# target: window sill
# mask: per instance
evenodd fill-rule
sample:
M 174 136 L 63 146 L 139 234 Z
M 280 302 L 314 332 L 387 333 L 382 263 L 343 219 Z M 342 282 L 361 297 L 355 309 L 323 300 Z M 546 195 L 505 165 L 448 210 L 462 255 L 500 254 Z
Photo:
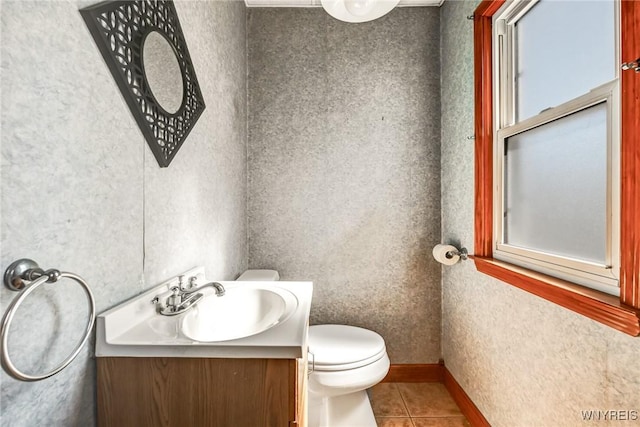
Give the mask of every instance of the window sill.
M 618 297 L 584 287 L 559 279 L 491 258 L 475 256 L 473 258 L 478 271 L 500 280 L 594 320 L 635 337 L 640 335 L 640 311 L 621 303 Z

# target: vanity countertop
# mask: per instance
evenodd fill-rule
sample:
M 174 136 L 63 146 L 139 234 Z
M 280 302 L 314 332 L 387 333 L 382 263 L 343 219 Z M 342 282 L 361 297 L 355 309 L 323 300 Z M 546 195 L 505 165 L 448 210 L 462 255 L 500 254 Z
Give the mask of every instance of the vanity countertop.
M 297 300 L 297 306 L 291 315 L 285 320 L 258 334 L 226 341 L 202 342 L 189 339 L 182 331 L 182 322 L 188 312 L 174 316 L 165 316 L 158 314 L 151 300 L 159 294 L 166 295 L 171 287 L 176 285 L 176 277 L 123 303 L 99 315 L 96 322 L 96 357 L 173 357 L 196 358 L 268 358 L 283 359 L 300 358 L 306 353 L 310 308 L 312 296 L 312 282 L 297 282 L 277 281 L 273 282 L 231 281 L 219 281 L 226 289 L 243 288 L 255 288 L 266 289 L 273 288 L 290 292 Z M 198 283 L 205 283 L 203 268 L 198 268 L 185 273 L 185 277 L 198 276 Z

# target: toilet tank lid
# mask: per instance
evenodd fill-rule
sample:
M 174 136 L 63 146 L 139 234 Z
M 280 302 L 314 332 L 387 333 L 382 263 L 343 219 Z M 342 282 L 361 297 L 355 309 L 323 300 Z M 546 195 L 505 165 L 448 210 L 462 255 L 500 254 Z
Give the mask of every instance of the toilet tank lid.
M 320 369 L 351 364 L 361 365 L 355 362 L 373 361 L 383 356 L 386 351 L 384 339 L 380 335 L 373 331 L 358 327 L 343 325 L 314 325 L 309 328 L 309 350 L 313 355 L 316 367 Z
M 236 280 L 239 281 L 278 281 L 280 277 L 278 271 L 274 270 L 262 269 L 250 269 L 241 274 Z

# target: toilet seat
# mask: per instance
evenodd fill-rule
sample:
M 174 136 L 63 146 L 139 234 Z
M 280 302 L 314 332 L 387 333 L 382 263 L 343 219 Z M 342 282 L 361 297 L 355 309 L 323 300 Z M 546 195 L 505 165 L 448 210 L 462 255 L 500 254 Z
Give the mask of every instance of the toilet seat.
M 342 325 L 314 325 L 309 328 L 309 351 L 314 356 L 310 356 L 310 360 L 316 371 L 340 371 L 359 368 L 378 361 L 386 355 L 386 348 L 383 338 L 378 334 L 372 331 L 358 327 Z

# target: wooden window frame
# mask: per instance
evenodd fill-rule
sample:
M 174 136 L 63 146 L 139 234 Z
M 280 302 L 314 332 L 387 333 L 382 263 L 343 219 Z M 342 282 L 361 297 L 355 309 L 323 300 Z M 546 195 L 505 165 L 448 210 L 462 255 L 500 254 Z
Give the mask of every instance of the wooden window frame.
M 620 298 L 546 275 L 493 258 L 493 131 L 492 18 L 506 0 L 483 0 L 474 11 L 475 114 L 475 217 L 474 260 L 477 270 L 573 311 L 633 336 L 640 336 L 640 74 L 630 70 L 620 72 L 621 98 L 621 112 L 620 265 Z M 620 0 L 621 62 L 633 61 L 640 56 L 640 1 Z

